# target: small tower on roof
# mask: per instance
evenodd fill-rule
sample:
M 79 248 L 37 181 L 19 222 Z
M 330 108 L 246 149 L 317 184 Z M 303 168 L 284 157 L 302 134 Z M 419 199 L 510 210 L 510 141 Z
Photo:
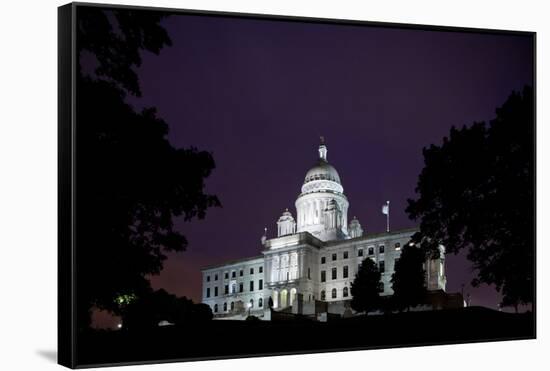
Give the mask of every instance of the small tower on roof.
M 350 238 L 353 238 L 362 237 L 363 233 L 364 232 L 358 219 L 354 216 L 348 227 L 348 231 Z
M 296 233 L 296 224 L 295 220 L 292 215 L 289 211 L 287 207 L 286 209 L 278 220 L 277 222 L 278 228 L 278 237 L 279 237 Z

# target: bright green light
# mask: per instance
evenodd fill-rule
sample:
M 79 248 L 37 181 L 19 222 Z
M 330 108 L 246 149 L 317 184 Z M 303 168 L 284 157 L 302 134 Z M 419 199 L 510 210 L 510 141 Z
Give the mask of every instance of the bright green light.
M 119 305 L 120 306 L 124 306 L 130 304 L 134 301 L 136 300 L 137 296 L 134 294 L 124 294 L 117 296 L 115 299 L 115 303 Z

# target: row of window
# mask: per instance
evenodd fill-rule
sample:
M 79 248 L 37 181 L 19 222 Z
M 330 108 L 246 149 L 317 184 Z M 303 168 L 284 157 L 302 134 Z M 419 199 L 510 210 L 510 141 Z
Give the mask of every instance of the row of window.
M 370 256 L 374 255 L 374 247 L 368 247 L 367 250 L 367 255 Z M 385 247 L 384 245 L 380 245 L 379 247 L 378 245 L 379 253 L 379 254 L 383 254 L 385 251 Z M 362 249 L 358 249 L 358 256 L 364 256 L 364 250 Z
M 337 267 L 333 267 L 331 270 L 331 279 L 334 280 L 338 279 L 338 271 Z M 349 277 L 349 268 L 348 266 L 344 266 L 342 272 L 342 278 L 345 278 L 344 279 Z M 385 270 L 385 262 L 383 261 L 379 261 L 378 266 L 379 272 L 384 274 Z M 320 278 L 321 282 L 326 282 L 326 272 L 327 271 L 323 270 L 320 273 L 321 277 Z M 359 270 L 360 268 L 360 264 L 359 264 L 357 269 Z M 397 258 L 396 261 L 398 260 Z
M 225 284 L 224 289 L 224 294 L 226 295 L 230 293 L 230 286 Z M 263 279 L 259 279 L 261 280 L 258 280 L 258 290 L 263 290 Z M 231 293 L 236 293 L 237 291 L 237 287 L 235 282 L 231 286 Z M 250 281 L 249 284 L 249 291 L 254 291 L 254 281 Z M 239 291 L 237 292 L 243 292 L 244 290 L 244 286 L 243 282 L 239 282 Z M 209 298 L 211 294 L 210 287 L 206 287 L 206 297 Z M 214 288 L 214 297 L 218 296 L 218 288 L 216 285 Z
M 344 265 L 343 270 L 342 278 L 348 278 L 349 276 L 349 267 Z M 335 267 L 331 269 L 331 278 L 332 280 L 336 280 L 337 278 L 337 268 Z M 327 271 L 323 270 L 321 272 L 321 282 L 326 282 L 326 272 Z
M 263 300 L 261 297 L 258 301 L 258 307 L 261 308 L 263 307 Z M 228 306 L 226 301 L 223 305 L 223 312 L 227 312 L 228 310 Z M 235 302 L 231 302 L 230 305 L 230 311 L 233 311 L 235 308 Z M 214 307 L 214 313 L 218 313 L 219 309 L 218 304 L 215 304 Z M 250 308 L 254 308 L 254 299 L 250 299 Z
M 310 176 L 305 179 L 305 183 L 315 180 L 329 180 L 336 181 L 336 179 L 334 175 L 330 174 L 315 174 L 311 176 Z
M 368 256 L 374 255 L 374 247 L 368 247 L 367 254 L 368 252 Z M 364 251 L 362 248 L 357 250 L 357 255 L 360 257 L 364 256 Z M 349 259 L 348 251 L 344 251 L 342 254 L 342 259 Z M 380 254 L 383 254 L 385 250 L 385 246 L 383 245 L 378 246 Z M 384 261 L 380 262 L 379 270 L 384 273 Z M 337 253 L 332 253 L 331 257 L 332 261 L 337 261 Z M 396 250 L 400 250 L 400 244 L 398 241 L 394 246 Z M 326 264 L 326 258 L 324 255 L 321 259 L 321 264 Z M 231 278 L 236 278 L 236 271 L 231 271 Z M 229 272 L 224 272 L 224 279 L 229 279 Z M 263 273 L 263 265 L 257 268 L 259 273 Z M 241 278 L 244 274 L 243 269 L 239 269 L 239 275 Z M 252 276 L 255 270 L 252 266 L 249 271 Z M 210 283 L 211 275 L 206 276 L 206 281 Z M 214 281 L 218 281 L 218 274 L 214 274 Z M 308 279 L 310 279 L 310 273 L 308 267 Z M 344 272 L 344 278 L 347 278 L 347 274 Z M 347 270 L 347 266 L 343 269 Z
M 357 256 L 361 257 L 364 256 L 364 249 L 361 248 L 357 250 Z M 370 256 L 374 255 L 374 247 L 368 247 L 367 253 Z M 384 245 L 380 245 L 379 247 L 378 245 L 379 253 L 379 254 L 383 254 L 385 250 L 385 246 Z M 348 259 L 349 255 L 348 256 L 348 251 L 344 251 L 342 254 L 342 259 Z M 331 257 L 332 261 L 336 261 L 337 259 L 337 253 L 332 253 Z M 326 257 L 322 255 L 321 260 L 321 264 L 325 264 L 326 262 Z M 400 243 L 395 243 L 395 246 L 396 250 L 400 250 Z
M 342 297 L 347 298 L 345 297 L 349 297 L 349 291 L 348 287 L 344 287 L 342 291 Z M 335 288 L 334 287 L 331 291 L 331 297 L 332 299 L 336 299 L 338 297 L 337 294 L 337 289 Z M 325 290 L 322 290 L 321 293 L 321 299 L 322 301 L 326 300 L 326 294 Z
M 344 251 L 342 254 L 342 258 L 344 259 L 348 259 L 348 251 Z M 337 253 L 332 253 L 331 257 L 333 262 L 337 260 Z M 321 258 L 321 264 L 325 264 L 326 262 L 326 257 L 324 256 L 322 257 Z
M 249 271 L 249 275 L 253 275 L 255 271 L 253 267 L 251 267 Z M 231 278 L 236 278 L 236 272 L 235 270 L 231 272 Z M 244 274 L 244 270 L 240 268 L 239 272 L 239 276 L 242 277 Z M 225 279 L 229 279 L 229 272 L 224 272 L 224 277 Z M 261 267 L 258 267 L 258 273 L 263 273 L 263 266 L 259 266 Z M 211 281 L 211 277 L 212 276 L 208 275 L 206 277 L 206 281 L 209 282 Z M 214 274 L 214 281 L 218 280 L 218 273 Z

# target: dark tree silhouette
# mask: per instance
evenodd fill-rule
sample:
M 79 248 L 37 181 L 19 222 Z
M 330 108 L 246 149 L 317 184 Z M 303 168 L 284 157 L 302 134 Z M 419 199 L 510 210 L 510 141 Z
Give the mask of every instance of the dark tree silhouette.
M 145 276 L 161 272 L 166 251 L 183 251 L 187 245 L 185 237 L 174 229 L 173 218 L 178 217 L 189 220 L 195 217 L 204 218 L 206 209 L 220 204 L 216 197 L 204 193 L 204 181 L 215 167 L 211 154 L 194 148 L 184 149 L 174 148 L 167 139 L 168 126 L 158 115 L 153 107 L 137 112 L 124 101 L 127 94 L 140 95 L 138 78 L 133 68 L 141 64 L 140 53 L 145 50 L 158 54 L 163 46 L 171 43 L 160 23 L 162 16 L 157 12 L 121 9 L 107 12 L 98 8 L 78 7 L 78 26 L 77 45 L 80 58 L 77 79 L 77 113 L 76 148 L 78 204 L 76 208 L 77 218 L 77 321 L 80 328 L 86 328 L 90 322 L 90 312 L 93 306 L 122 315 L 120 303 L 130 299 L 135 301 L 142 296 L 150 296 L 150 286 Z
M 141 52 L 147 51 L 158 55 L 163 47 L 171 45 L 171 41 L 165 29 L 160 25 L 160 21 L 169 15 L 159 11 L 152 12 L 143 10 L 121 9 L 112 9 L 107 11 L 101 8 L 91 7 L 78 7 L 77 42 L 77 50 L 80 58 L 85 54 L 89 54 L 96 60 L 90 71 L 97 77 L 113 82 L 120 88 L 133 95 L 140 96 L 141 92 L 139 84 L 139 80 L 134 68 L 141 65 Z M 79 63 L 79 76 L 83 75 L 83 65 Z
M 501 108 L 496 109 L 496 117 L 487 125 L 481 122 L 459 129 L 452 127 L 449 136 L 444 138 L 441 146 L 433 145 L 423 150 L 425 166 L 419 177 L 416 191 L 419 196 L 417 200 L 410 200 L 406 211 L 412 219 L 420 219 L 420 233 L 414 238 L 428 251 L 437 255 L 437 246 L 442 243 L 450 253 L 455 253 L 462 249 L 467 249 L 469 259 L 479 274 L 473 282 L 474 286 L 482 283 L 493 284 L 503 295 L 502 305 L 515 305 L 533 302 L 534 236 L 534 111 L 532 87 L 525 87 L 522 94 L 513 92 Z
M 380 308 L 380 294 L 383 290 L 383 286 L 380 280 L 381 279 L 381 275 L 375 263 L 369 258 L 367 258 L 362 262 L 353 282 L 351 284 L 351 296 L 352 294 L 351 307 L 358 312 L 366 312 Z
M 401 311 L 405 308 L 410 311 L 410 307 L 414 307 L 420 304 L 424 301 L 426 292 L 426 273 L 423 267 L 426 257 L 424 251 L 418 247 L 412 246 L 408 243 L 403 248 L 399 260 L 396 261 L 394 271 L 391 278 L 393 293 L 392 302 L 395 307 Z
M 153 328 L 158 326 L 161 321 L 167 321 L 175 325 L 190 324 L 199 321 L 207 321 L 212 319 L 213 315 L 209 306 L 201 303 L 196 304 L 191 300 L 185 297 L 178 297 L 168 293 L 165 290 L 161 289 L 156 291 L 152 291 L 142 295 L 134 301 L 122 307 L 121 312 L 123 323 L 123 328 L 132 330 L 137 329 Z

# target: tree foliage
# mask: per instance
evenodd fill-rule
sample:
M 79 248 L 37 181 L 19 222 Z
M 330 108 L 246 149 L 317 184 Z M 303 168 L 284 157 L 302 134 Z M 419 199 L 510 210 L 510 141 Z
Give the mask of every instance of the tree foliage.
M 163 16 L 159 13 L 122 9 L 107 12 L 96 7 L 78 7 L 77 49 L 80 55 L 77 81 L 76 173 L 78 202 L 77 209 L 77 320 L 80 327 L 89 326 L 90 310 L 93 306 L 121 314 L 115 298 L 149 295 L 150 289 L 146 275 L 160 273 L 167 251 L 183 251 L 187 245 L 185 237 L 174 228 L 173 217 L 181 217 L 185 220 L 205 217 L 206 208 L 220 205 L 218 198 L 204 192 L 204 182 L 216 165 L 211 154 L 194 148 L 180 149 L 173 147 L 167 137 L 169 128 L 152 107 L 138 112 L 124 100 L 127 94 L 140 95 L 138 76 L 133 69 L 141 64 L 140 53 L 145 50 L 158 54 L 164 45 L 170 45 L 170 39 L 159 23 Z
M 394 272 L 391 279 L 392 284 L 392 288 L 394 292 L 392 300 L 395 307 L 400 310 L 416 306 L 423 303 L 426 293 L 426 273 L 423 267 L 426 257 L 424 251 L 418 247 L 407 243 L 403 248 L 399 259 L 395 263 Z
M 378 309 L 380 305 L 380 294 L 383 290 L 383 286 L 380 280 L 381 279 L 381 275 L 375 263 L 369 258 L 366 258 L 361 264 L 353 282 L 351 284 L 351 296 L 352 294 L 351 307 L 358 312 L 367 312 L 373 310 Z
M 442 243 L 451 254 L 467 248 L 467 256 L 479 274 L 472 285 L 483 283 L 496 286 L 503 296 L 503 305 L 515 305 L 533 302 L 534 233 L 534 112 L 532 87 L 525 87 L 522 93 L 513 92 L 503 106 L 496 110 L 496 118 L 487 123 L 481 122 L 459 129 L 452 126 L 449 137 L 444 138 L 440 146 L 433 145 L 423 150 L 425 166 L 420 175 L 416 189 L 419 198 L 408 201 L 407 212 L 411 218 L 420 220 L 420 230 L 415 239 L 425 250 L 437 255 L 437 246 Z
M 97 77 L 112 82 L 121 89 L 133 95 L 140 96 L 141 92 L 139 81 L 135 68 L 140 66 L 142 61 L 141 52 L 147 51 L 158 55 L 164 46 L 170 46 L 172 42 L 166 31 L 160 24 L 161 20 L 169 15 L 159 11 L 152 12 L 143 10 L 121 9 L 112 9 L 107 11 L 97 7 L 77 7 L 77 30 L 78 34 L 77 41 L 77 50 L 80 58 L 83 53 L 89 53 L 96 60 L 92 71 Z M 83 65 L 79 63 L 79 68 L 82 77 Z

